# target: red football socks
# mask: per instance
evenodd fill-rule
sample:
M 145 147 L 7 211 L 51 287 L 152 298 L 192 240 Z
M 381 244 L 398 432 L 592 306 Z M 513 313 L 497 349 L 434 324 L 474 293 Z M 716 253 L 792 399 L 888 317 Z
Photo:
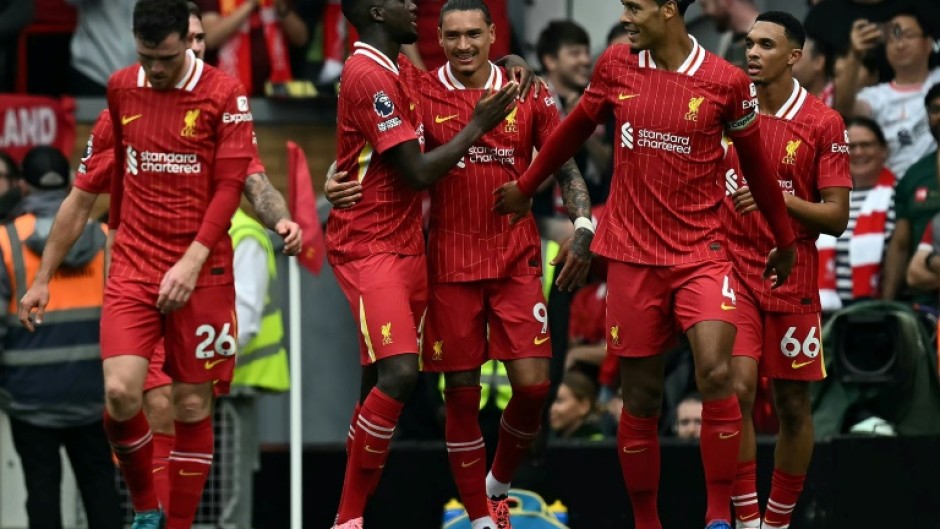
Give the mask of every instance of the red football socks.
M 486 465 L 486 453 L 479 422 L 479 406 L 481 394 L 481 386 L 448 389 L 444 391 L 446 410 L 445 437 L 450 465 L 459 494 L 471 521 L 484 517 L 489 516 L 485 487 Z
M 756 475 L 757 469 L 755 460 L 737 462 L 736 474 L 732 489 L 732 501 L 734 508 L 735 518 L 742 524 L 749 527 L 760 527 L 760 511 L 756 489 Z
M 158 499 L 163 508 L 167 509 L 169 502 L 169 456 L 175 442 L 175 436 L 159 433 L 153 433 L 153 449 L 152 464 L 153 486 Z
M 104 429 L 114 454 L 118 461 L 135 511 L 140 512 L 158 509 L 158 501 L 153 487 L 152 471 L 153 435 L 143 411 L 139 411 L 135 416 L 126 421 L 116 421 L 106 410 L 104 414 Z
M 343 490 L 337 518 L 338 525 L 363 516 L 366 503 L 381 476 L 381 471 L 385 464 L 396 424 L 404 404 L 393 399 L 374 387 L 363 403 L 357 419 L 352 449 L 348 457 Z
M 792 514 L 804 485 L 805 475 L 791 475 L 775 469 L 772 476 L 771 489 L 764 520 L 764 528 L 784 529 L 789 526 Z
M 192 423 L 175 421 L 176 440 L 169 458 L 169 468 L 170 500 L 167 512 L 167 529 L 190 529 L 201 499 L 204 487 L 210 471 L 213 458 L 214 442 L 214 435 L 211 416 Z
M 737 397 L 733 394 L 722 399 L 703 402 L 701 437 L 700 442 L 707 492 L 707 503 L 706 522 L 717 520 L 731 521 L 730 502 L 732 487 L 735 478 L 741 435 L 741 423 L 742 417 Z
M 657 503 L 660 468 L 660 448 L 658 434 L 658 416 L 638 417 L 629 414 L 625 406 L 622 412 L 618 432 L 618 457 L 633 511 L 636 529 L 662 529 L 661 523 L 658 516 Z
M 503 483 L 510 483 L 516 471 L 528 452 L 530 445 L 540 430 L 543 409 L 550 385 L 548 381 L 544 383 L 525 387 L 513 388 L 512 396 L 503 413 L 500 425 L 498 444 L 491 471 L 494 478 Z

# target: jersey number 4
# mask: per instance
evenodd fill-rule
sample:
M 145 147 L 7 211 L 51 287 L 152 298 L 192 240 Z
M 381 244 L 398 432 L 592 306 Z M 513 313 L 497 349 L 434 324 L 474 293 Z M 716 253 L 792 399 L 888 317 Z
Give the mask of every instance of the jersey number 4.
M 195 332 L 196 338 L 204 338 L 197 346 L 195 352 L 196 358 L 201 359 L 213 358 L 217 354 L 224 356 L 231 356 L 236 354 L 237 348 L 237 341 L 230 333 L 231 327 L 231 323 L 225 323 L 220 330 L 216 331 L 214 327 L 208 324 L 199 325 Z

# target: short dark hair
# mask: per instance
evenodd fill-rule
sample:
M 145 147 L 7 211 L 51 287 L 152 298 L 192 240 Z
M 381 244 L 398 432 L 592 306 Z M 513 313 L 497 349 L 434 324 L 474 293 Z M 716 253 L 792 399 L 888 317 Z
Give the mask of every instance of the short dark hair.
M 606 40 L 607 45 L 610 46 L 613 40 L 623 35 L 627 35 L 627 31 L 623 24 L 618 22 L 613 26 L 611 28 L 607 35 Z
M 201 11 L 199 7 L 195 2 L 191 1 L 187 1 L 187 5 L 189 9 L 190 16 L 194 16 L 201 21 L 202 19 L 202 15 Z
M 442 27 L 444 16 L 447 12 L 456 11 L 481 11 L 483 15 L 486 25 L 493 25 L 492 17 L 489 8 L 483 0 L 447 0 L 441 9 L 439 19 L 439 27 Z M 509 28 L 502 28 L 505 32 Z
M 684 16 L 686 11 L 691 4 L 695 2 L 695 0 L 656 0 L 657 4 L 661 7 L 670 1 L 674 1 L 676 4 L 680 14 Z
M 556 20 L 550 22 L 542 31 L 539 36 L 536 46 L 537 57 L 541 64 L 544 71 L 546 68 L 543 58 L 545 56 L 557 56 L 561 48 L 566 45 L 581 45 L 590 46 L 590 37 L 584 28 L 575 22 L 568 20 Z
M 877 142 L 883 147 L 887 147 L 887 141 L 883 131 L 879 124 L 873 119 L 866 116 L 857 115 L 849 118 L 845 124 L 846 130 L 853 126 L 858 126 L 869 129 L 876 138 Z
M 931 102 L 940 97 L 940 83 L 936 83 L 929 88 L 925 96 L 925 107 L 929 107 Z
M 372 0 L 341 0 L 341 10 L 346 19 L 360 32 L 369 21 L 368 16 L 370 10 L 373 5 Z
M 834 75 L 836 56 L 832 45 L 826 41 L 806 35 L 806 41 L 812 40 L 813 46 L 812 55 L 815 57 L 823 57 L 825 61 L 824 72 L 827 78 L 832 78 Z M 805 49 L 805 41 L 803 47 Z
M 765 21 L 781 26 L 784 30 L 785 35 L 790 42 L 797 48 L 803 48 L 806 38 L 806 33 L 801 22 L 789 13 L 781 11 L 767 11 L 758 15 L 755 22 Z
M 7 178 L 11 181 L 19 180 L 22 176 L 20 166 L 10 154 L 6 151 L 0 149 L 0 161 L 4 162 L 8 169 L 8 173 Z
M 134 8 L 133 17 L 133 31 L 135 36 L 148 43 L 160 43 L 168 36 L 174 33 L 179 34 L 181 39 L 185 39 L 188 34 L 190 11 L 186 0 L 138 0 Z

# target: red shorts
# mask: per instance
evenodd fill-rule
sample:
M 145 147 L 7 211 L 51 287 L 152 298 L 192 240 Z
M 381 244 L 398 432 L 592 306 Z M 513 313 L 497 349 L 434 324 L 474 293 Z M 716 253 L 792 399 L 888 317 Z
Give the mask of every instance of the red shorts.
M 607 327 L 607 348 L 614 355 L 628 357 L 644 357 L 662 353 L 673 343 L 678 332 L 685 331 L 701 321 L 723 321 L 734 324 L 735 299 L 731 264 L 727 261 L 710 261 L 668 266 L 651 266 L 611 261 L 608 268 Z
M 427 276 L 425 256 L 403 256 L 392 254 L 379 254 L 336 265 L 332 271 L 345 295 L 360 329 L 360 359 L 363 366 L 384 358 L 401 354 L 419 352 L 418 334 L 427 304 Z
M 159 341 L 155 347 L 149 363 L 147 376 L 143 388 L 145 392 L 156 388 L 171 384 L 172 380 L 163 370 L 165 359 L 165 347 L 163 342 Z
M 174 381 L 194 384 L 214 381 L 218 393 L 226 394 L 234 370 L 237 347 L 237 325 L 235 313 L 235 293 L 233 285 L 199 287 L 194 290 L 188 302 L 180 309 L 164 315 L 156 307 L 159 286 L 120 278 L 111 278 L 107 280 L 101 322 L 101 354 L 104 359 L 122 355 L 134 355 L 152 359 L 161 340 L 165 346 L 164 372 Z
M 821 380 L 826 377 L 825 364 L 821 339 L 821 322 L 819 313 L 800 314 L 764 312 L 747 289 L 740 289 L 737 293 L 737 308 L 735 312 L 737 331 L 733 355 L 752 358 L 759 363 L 760 376 L 778 379 L 810 381 Z
M 424 370 L 435 372 L 465 371 L 479 368 L 490 359 L 508 361 L 525 358 L 549 358 L 553 355 L 548 330 L 547 309 L 542 290 L 541 279 L 535 275 L 499 279 L 452 283 L 436 283 L 431 285 L 423 336 L 422 357 Z

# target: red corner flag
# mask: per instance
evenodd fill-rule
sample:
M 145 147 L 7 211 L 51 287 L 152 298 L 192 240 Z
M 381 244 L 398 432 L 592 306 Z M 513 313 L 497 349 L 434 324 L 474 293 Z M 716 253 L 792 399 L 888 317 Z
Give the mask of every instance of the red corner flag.
M 302 149 L 295 142 L 287 141 L 288 159 L 288 207 L 293 218 L 303 230 L 302 251 L 297 257 L 300 263 L 315 275 L 319 275 L 326 255 L 326 246 L 324 236 L 317 212 L 316 199 L 306 158 Z

